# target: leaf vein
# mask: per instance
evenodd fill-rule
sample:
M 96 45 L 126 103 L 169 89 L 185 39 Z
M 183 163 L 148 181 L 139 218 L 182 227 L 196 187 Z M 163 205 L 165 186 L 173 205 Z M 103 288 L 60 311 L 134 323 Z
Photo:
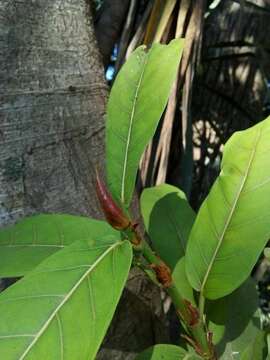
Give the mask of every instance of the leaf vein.
M 121 197 L 122 203 L 125 203 L 125 188 L 126 172 L 128 159 L 129 149 L 131 138 L 132 131 L 133 127 L 133 124 L 135 113 L 140 87 L 144 76 L 146 66 L 148 58 L 148 56 L 145 56 L 143 63 L 143 69 L 138 82 L 136 88 L 135 94 L 133 102 L 132 109 L 129 126 L 127 140 L 124 158 L 123 168 L 121 184 Z
M 261 129 L 259 128 L 254 148 L 251 153 L 250 156 L 247 168 L 245 172 L 241 182 L 231 209 L 226 220 L 221 234 L 219 238 L 217 246 L 214 252 L 206 271 L 201 287 L 201 292 L 203 292 L 205 286 L 210 273 L 220 248 L 222 244 L 227 230 L 230 224 L 233 215 L 236 209 L 238 201 L 240 197 L 241 192 L 242 192 L 249 174 L 255 155 L 257 146 L 260 138 L 261 136 Z
M 27 347 L 23 353 L 18 360 L 24 360 L 27 355 L 38 340 L 42 335 L 47 328 L 60 310 L 70 298 L 78 288 L 81 284 L 104 258 L 112 251 L 122 243 L 118 242 L 111 245 L 89 268 L 81 277 L 66 295 L 59 305 L 56 308 L 45 322 L 34 338 Z
M 56 316 L 57 322 L 59 333 L 60 348 L 61 360 L 64 360 L 64 352 L 63 337 L 63 333 L 61 320 L 59 315 L 57 312 Z

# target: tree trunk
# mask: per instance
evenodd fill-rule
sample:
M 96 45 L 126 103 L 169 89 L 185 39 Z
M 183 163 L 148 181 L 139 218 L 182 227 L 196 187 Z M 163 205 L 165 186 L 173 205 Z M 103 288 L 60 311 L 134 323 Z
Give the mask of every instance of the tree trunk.
M 103 147 L 104 131 L 103 117 L 105 110 L 105 101 L 107 93 L 93 32 L 90 23 L 89 6 L 86 1 L 71 0 L 67 1 L 53 0 L 21 1 L 1 0 L 0 5 L 0 85 L 0 132 L 1 140 L 0 177 L 1 199 L 0 207 L 1 225 L 33 212 L 62 212 L 98 215 L 92 183 L 92 174 L 94 163 L 102 164 L 104 153 Z
M 43 212 L 52 212 L 100 216 L 92 182 L 93 169 L 96 163 L 103 168 L 104 156 L 104 118 L 107 89 L 103 75 L 103 69 L 95 41 L 89 0 L 0 0 L 0 194 L 0 225 L 9 224 L 26 215 Z M 100 355 L 102 359 L 132 359 L 135 353 L 159 340 L 163 342 L 167 339 L 160 324 L 162 310 L 158 289 L 148 284 L 146 306 L 141 306 L 142 302 L 139 293 L 146 280 L 138 273 L 134 281 L 134 274 L 117 312 L 117 317 L 111 328 Z M 139 319 L 152 320 L 143 328 Z M 117 319 L 121 319 L 121 326 L 117 323 Z M 125 342 L 125 348 L 120 347 Z M 131 330 L 135 335 L 130 334 Z

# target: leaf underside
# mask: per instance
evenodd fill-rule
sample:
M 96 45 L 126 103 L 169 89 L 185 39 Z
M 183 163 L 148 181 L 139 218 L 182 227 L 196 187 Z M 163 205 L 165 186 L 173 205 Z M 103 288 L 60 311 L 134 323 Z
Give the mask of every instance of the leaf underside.
M 249 278 L 237 289 L 231 294 L 223 298 L 213 301 L 209 299 L 206 303 L 206 316 L 209 322 L 208 328 L 213 334 L 213 341 L 218 358 L 222 360 L 231 359 L 240 359 L 240 356 L 253 340 L 260 332 L 259 305 L 259 300 L 256 288 L 256 284 L 253 279 Z
M 195 220 L 195 213 L 187 202 L 185 194 L 179 189 L 171 185 L 163 184 L 155 187 L 147 188 L 143 191 L 140 201 L 141 205 L 141 210 L 145 226 L 153 244 L 155 250 L 168 265 L 173 269 L 177 263 L 185 254 L 187 241 L 193 224 Z
M 266 333 L 262 331 L 259 331 L 253 339 L 251 340 L 249 345 L 243 353 L 240 360 L 263 360 L 268 359 L 267 354 Z
M 132 257 L 132 251 L 130 243 L 126 241 L 120 242 L 110 236 L 103 239 L 98 246 L 92 246 L 91 242 L 81 241 L 75 243 L 53 255 L 40 264 L 35 270 L 0 295 L 0 311 L 1 315 L 0 330 L 0 349 L 1 359 L 10 360 L 34 360 L 38 359 L 47 360 L 57 359 L 61 360 L 93 360 L 100 345 L 111 320 L 128 275 Z
M 26 218 L 15 225 L 4 228 L 0 230 L 0 277 L 18 277 L 23 276 L 33 269 L 42 261 L 49 256 L 76 241 L 83 240 L 91 240 L 93 244 L 101 237 L 111 234 L 120 240 L 120 234 L 112 228 L 105 222 L 83 217 L 68 215 L 53 214 L 51 215 L 40 215 Z
M 193 290 L 187 279 L 185 269 L 185 261 L 184 257 L 188 238 L 193 224 L 195 220 L 195 213 L 190 206 L 185 195 L 181 190 L 174 186 L 166 184 L 162 184 L 154 187 L 147 188 L 144 190 L 140 199 L 141 210 L 145 226 L 154 248 L 156 252 L 171 269 L 174 283 L 180 293 L 185 298 L 194 303 Z
M 116 201 L 122 203 L 125 207 L 129 206 L 133 193 L 139 161 L 146 146 L 153 136 L 161 116 L 164 110 L 169 97 L 171 87 L 176 76 L 183 46 L 183 40 L 174 40 L 168 45 L 154 44 L 148 52 L 145 51 L 145 47 L 140 47 L 134 51 L 122 68 L 116 79 L 110 95 L 107 114 L 106 137 L 106 157 L 107 181 L 110 189 Z
M 270 192 L 270 158 L 269 154 L 270 118 L 247 130 L 235 133 L 225 146 L 221 172 L 210 192 L 200 209 L 188 242 L 186 258 L 186 269 L 188 278 L 193 288 L 202 292 L 208 299 L 217 299 L 230 293 L 240 285 L 249 275 L 259 256 L 268 240 L 270 232 L 270 208 L 269 204 Z

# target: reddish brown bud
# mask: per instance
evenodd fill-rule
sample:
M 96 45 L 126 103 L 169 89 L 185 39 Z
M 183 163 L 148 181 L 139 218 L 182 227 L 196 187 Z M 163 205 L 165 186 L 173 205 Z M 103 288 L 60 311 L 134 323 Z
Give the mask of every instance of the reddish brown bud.
M 153 264 L 151 264 L 151 268 L 154 270 L 158 281 L 166 288 L 170 287 L 172 283 L 172 280 L 171 271 L 168 266 L 164 263 L 159 265 Z
M 108 190 L 103 182 L 100 178 L 98 172 L 96 172 L 96 190 L 99 201 L 104 214 L 109 224 L 114 228 L 118 230 L 124 230 L 128 228 L 131 224 L 130 221 L 119 206 L 116 204 Z
M 189 326 L 193 326 L 199 323 L 200 317 L 200 315 L 198 309 L 191 304 L 191 302 L 185 299 L 184 302 L 187 308 L 189 315 Z

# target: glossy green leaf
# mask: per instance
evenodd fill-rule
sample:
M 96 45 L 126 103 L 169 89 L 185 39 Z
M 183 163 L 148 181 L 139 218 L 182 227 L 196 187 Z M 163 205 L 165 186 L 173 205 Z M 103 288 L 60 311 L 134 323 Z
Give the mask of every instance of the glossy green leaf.
M 93 360 L 95 356 L 111 320 L 128 275 L 132 257 L 132 249 L 130 243 L 126 241 L 122 242 L 111 236 L 105 238 L 97 245 L 93 247 L 91 241 L 79 241 L 60 251 L 45 260 L 32 272 L 0 295 L 0 311 L 1 315 L 0 330 L 0 349 L 1 359 L 10 360 L 50 360 L 54 359 L 77 360 Z
M 131 55 L 126 63 L 122 68 L 116 79 L 110 95 L 108 106 L 106 133 L 106 156 L 107 178 L 109 187 L 115 199 L 128 207 L 130 203 L 134 189 L 137 171 L 140 159 L 147 144 L 153 136 L 161 116 L 167 103 L 173 82 L 176 77 L 183 46 L 183 40 L 174 40 L 168 45 L 154 44 L 148 52 L 145 51 L 145 47 L 140 47 Z
M 187 242 L 192 226 L 195 220 L 195 213 L 187 202 L 185 194 L 182 191 L 175 187 L 167 184 L 163 184 L 158 186 L 145 189 L 142 194 L 140 201 L 141 205 L 141 210 L 145 226 L 153 244 L 155 250 L 168 265 L 173 269 L 180 258 L 184 256 Z
M 201 207 L 191 232 L 187 247 L 186 262 L 186 267 L 188 278 L 193 288 L 203 293 L 206 298 L 215 299 L 222 297 L 230 293 L 248 278 L 270 235 L 270 158 L 269 154 L 270 118 L 247 130 L 235 133 L 225 145 L 221 173 Z
M 245 283 L 231 294 L 223 298 L 214 301 L 209 299 L 206 304 L 206 316 L 209 321 L 208 328 L 213 334 L 213 341 L 219 359 L 225 360 L 228 359 L 240 359 L 240 357 L 243 352 L 260 331 L 259 306 L 259 301 L 255 283 L 250 277 Z
M 190 354 L 180 347 L 174 345 L 160 344 L 149 348 L 142 353 L 137 356 L 135 360 L 195 360 L 200 359 L 199 357 L 193 354 Z
M 93 243 L 102 236 L 111 234 L 116 236 L 120 240 L 120 234 L 112 228 L 105 222 L 77 216 L 53 214 L 54 215 L 40 215 L 27 218 L 12 226 L 7 227 L 0 230 L 0 277 L 18 277 L 23 276 L 28 272 L 34 269 L 42 260 L 75 241 L 82 240 L 91 240 Z

